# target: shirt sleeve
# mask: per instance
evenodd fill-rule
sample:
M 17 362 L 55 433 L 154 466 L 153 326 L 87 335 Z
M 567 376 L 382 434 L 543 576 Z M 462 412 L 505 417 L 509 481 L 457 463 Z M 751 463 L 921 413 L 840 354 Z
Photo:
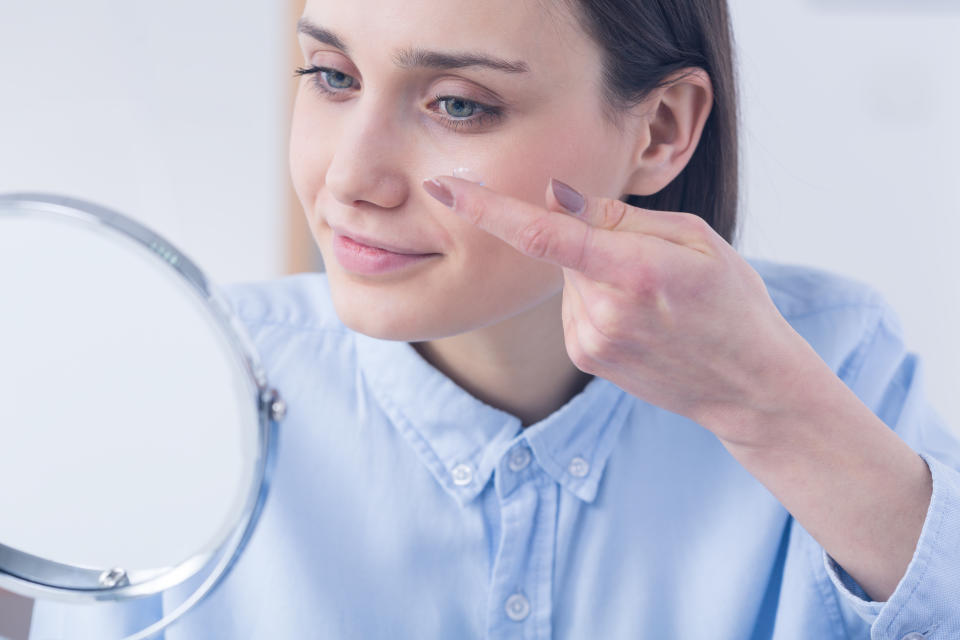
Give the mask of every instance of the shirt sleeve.
M 823 562 L 842 606 L 871 625 L 870 638 L 874 640 L 955 640 L 960 637 L 960 439 L 929 402 L 925 394 L 923 359 L 905 348 L 901 323 L 892 308 L 878 296 L 879 317 L 854 355 L 860 362 L 852 367 L 855 372 L 846 384 L 928 464 L 932 479 L 932 497 L 913 557 L 895 590 L 886 602 L 871 601 L 863 589 L 825 550 L 821 550 Z

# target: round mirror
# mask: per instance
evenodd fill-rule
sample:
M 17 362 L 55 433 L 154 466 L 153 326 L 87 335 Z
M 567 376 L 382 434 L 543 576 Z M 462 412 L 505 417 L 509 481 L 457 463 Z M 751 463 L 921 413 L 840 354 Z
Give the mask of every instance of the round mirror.
M 140 620 L 132 639 L 155 635 L 206 595 L 229 570 L 251 532 L 264 499 L 276 427 L 284 408 L 281 398 L 268 385 L 253 347 L 229 308 L 198 268 L 160 236 L 118 213 L 75 199 L 39 194 L 0 194 L 0 401 L 4 416 L 0 427 L 0 587 L 40 600 L 58 600 L 78 606 L 112 606 L 164 592 L 164 602 L 153 619 Z

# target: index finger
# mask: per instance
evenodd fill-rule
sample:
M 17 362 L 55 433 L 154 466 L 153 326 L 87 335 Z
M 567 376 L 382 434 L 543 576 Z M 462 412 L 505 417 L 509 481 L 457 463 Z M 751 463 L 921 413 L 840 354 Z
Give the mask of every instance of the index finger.
M 611 255 L 614 244 L 613 232 L 594 227 L 579 219 L 502 194 L 473 182 L 448 176 L 438 176 L 430 180 L 423 180 L 423 186 L 431 195 L 478 227 L 500 238 L 527 256 L 548 261 L 580 272 L 595 280 L 602 281 L 612 273 L 613 260 Z

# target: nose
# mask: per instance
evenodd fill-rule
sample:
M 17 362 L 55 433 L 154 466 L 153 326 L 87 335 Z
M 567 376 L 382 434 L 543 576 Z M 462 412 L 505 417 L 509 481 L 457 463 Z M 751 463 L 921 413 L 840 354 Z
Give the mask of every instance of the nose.
M 384 208 L 395 208 L 407 199 L 409 186 L 402 170 L 404 147 L 401 133 L 388 116 L 389 107 L 378 106 L 371 100 L 367 105 L 357 106 L 349 111 L 339 123 L 339 137 L 336 148 L 326 172 L 326 185 L 333 197 L 342 204 L 353 207 L 365 202 Z

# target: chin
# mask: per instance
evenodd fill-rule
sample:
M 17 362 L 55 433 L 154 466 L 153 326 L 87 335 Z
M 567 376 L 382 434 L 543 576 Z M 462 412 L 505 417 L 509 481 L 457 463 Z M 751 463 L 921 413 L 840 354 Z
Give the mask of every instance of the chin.
M 335 311 L 341 322 L 353 331 L 378 339 L 411 342 L 431 340 L 461 332 L 450 326 L 448 313 L 432 304 L 422 295 L 398 296 L 385 292 L 363 291 L 350 283 L 331 283 L 331 295 Z

